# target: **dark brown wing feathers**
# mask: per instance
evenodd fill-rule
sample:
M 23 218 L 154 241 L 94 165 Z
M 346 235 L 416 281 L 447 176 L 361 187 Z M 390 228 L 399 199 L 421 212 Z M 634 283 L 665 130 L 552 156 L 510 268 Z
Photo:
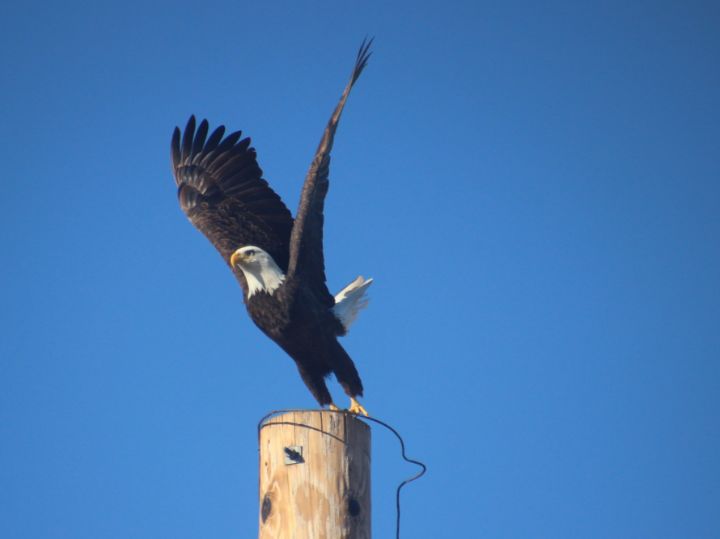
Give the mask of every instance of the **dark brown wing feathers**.
M 352 87 L 364 69 L 370 56 L 371 39 L 363 41 L 350 79 L 327 125 L 305 180 L 295 221 L 282 201 L 264 179 L 249 138 L 241 139 L 242 133 L 238 131 L 225 136 L 225 126 L 218 127 L 208 137 L 209 127 L 205 119 L 196 127 L 195 117 L 191 116 L 183 132 L 175 128 L 171 143 L 172 164 L 181 207 L 191 221 L 215 246 L 227 262 L 236 249 L 245 245 L 255 245 L 267 251 L 287 275 L 300 277 L 324 305 L 332 306 L 335 300 L 326 287 L 323 248 L 323 214 L 325 197 L 328 191 L 330 154 L 339 119 Z M 233 270 L 245 289 L 246 285 L 242 272 Z
M 221 125 L 208 136 L 208 122 L 204 120 L 195 128 L 195 119 L 192 115 L 182 135 L 178 127 L 174 131 L 171 144 L 172 164 L 181 207 L 195 226 L 204 233 L 228 262 L 233 251 L 244 245 L 256 245 L 267 251 L 283 270 L 287 269 L 289 242 L 293 221 L 291 214 L 282 201 L 262 177 L 262 171 L 257 163 L 255 150 L 251 148 L 249 138 L 241 139 L 241 132 L 234 132 L 223 138 L 226 129 Z M 241 277 L 241 272 L 235 272 Z
M 329 306 L 334 305 L 334 299 L 328 290 L 326 284 L 323 250 L 323 219 L 324 202 L 329 186 L 329 171 L 330 155 L 338 123 L 351 89 L 364 69 L 371 54 L 370 50 L 371 40 L 364 40 L 358 52 L 356 63 L 349 81 L 327 125 L 305 180 L 297 213 L 290 241 L 290 259 L 288 269 L 288 276 L 299 275 L 304 279 L 322 302 Z

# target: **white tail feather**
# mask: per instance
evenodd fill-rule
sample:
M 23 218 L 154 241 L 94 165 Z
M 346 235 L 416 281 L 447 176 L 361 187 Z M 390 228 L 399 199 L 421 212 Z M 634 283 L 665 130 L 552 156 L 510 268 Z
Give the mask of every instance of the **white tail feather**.
M 369 299 L 365 294 L 367 289 L 374 279 L 371 278 L 366 280 L 361 275 L 342 290 L 335 296 L 335 305 L 333 309 L 334 314 L 341 322 L 347 331 L 356 318 L 360 311 L 367 306 Z

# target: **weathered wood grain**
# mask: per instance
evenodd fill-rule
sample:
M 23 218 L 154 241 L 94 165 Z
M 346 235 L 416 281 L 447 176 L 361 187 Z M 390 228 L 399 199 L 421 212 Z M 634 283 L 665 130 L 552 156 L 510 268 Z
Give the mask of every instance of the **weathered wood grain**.
M 350 414 L 316 410 L 285 413 L 268 419 L 261 428 L 259 438 L 260 473 L 259 488 L 260 504 L 259 539 L 367 539 L 371 538 L 370 481 L 370 427 Z

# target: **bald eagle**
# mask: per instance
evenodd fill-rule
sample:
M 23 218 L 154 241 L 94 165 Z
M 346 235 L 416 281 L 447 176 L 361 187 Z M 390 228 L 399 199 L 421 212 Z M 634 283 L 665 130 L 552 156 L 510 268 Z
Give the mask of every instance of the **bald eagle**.
M 280 198 L 264 179 L 249 138 L 241 138 L 241 131 L 224 136 L 225 126 L 220 126 L 209 135 L 208 121 L 204 120 L 196 127 L 195 117 L 191 116 L 183 132 L 176 126 L 171 141 L 172 168 L 177 187 L 180 206 L 189 219 L 215 246 L 231 269 L 242 287 L 244 303 L 253 322 L 294 360 L 304 382 L 320 405 L 336 409 L 324 379 L 333 372 L 350 399 L 349 412 L 368 414 L 357 398 L 363 395 L 363 385 L 354 363 L 336 338 L 345 334 L 360 310 L 367 305 L 366 290 L 373 280 L 359 277 L 333 297 L 326 285 L 323 249 L 323 207 L 329 184 L 329 162 L 334 137 L 342 111 L 351 90 L 367 63 L 372 39 L 361 45 L 351 77 L 327 125 L 306 177 L 295 219 Z

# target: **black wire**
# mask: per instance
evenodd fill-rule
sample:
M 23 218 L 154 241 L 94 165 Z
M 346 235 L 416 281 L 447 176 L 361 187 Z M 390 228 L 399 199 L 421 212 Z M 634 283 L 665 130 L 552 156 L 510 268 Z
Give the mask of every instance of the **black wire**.
M 392 427 L 386 423 L 378 419 L 367 416 L 363 417 L 357 416 L 361 419 L 372 421 L 381 425 L 392 432 L 397 437 L 401 447 L 401 453 L 402 457 L 405 461 L 421 467 L 421 470 L 415 475 L 401 482 L 397 488 L 396 493 L 396 539 L 400 539 L 400 492 L 403 487 L 409 483 L 418 479 L 427 472 L 427 466 L 422 462 L 408 458 L 405 452 L 405 446 L 404 441 L 400 434 Z
M 417 474 L 402 481 L 398 486 L 396 490 L 396 539 L 400 539 L 400 511 L 401 507 L 400 502 L 400 493 L 402 488 L 406 485 L 418 479 L 426 473 L 427 467 L 424 463 L 407 457 L 405 450 L 405 444 L 402 437 L 395 428 L 380 420 L 372 417 L 350 414 L 359 419 L 374 422 L 386 428 L 397 437 L 401 447 L 401 456 L 405 461 L 420 467 L 421 469 Z M 262 428 L 267 425 L 264 423 L 272 416 L 285 413 L 296 412 L 309 412 L 318 410 L 302 409 L 287 409 L 273 411 L 264 416 L 258 423 L 258 436 Z M 341 410 L 323 410 L 321 411 L 348 414 L 349 412 Z

